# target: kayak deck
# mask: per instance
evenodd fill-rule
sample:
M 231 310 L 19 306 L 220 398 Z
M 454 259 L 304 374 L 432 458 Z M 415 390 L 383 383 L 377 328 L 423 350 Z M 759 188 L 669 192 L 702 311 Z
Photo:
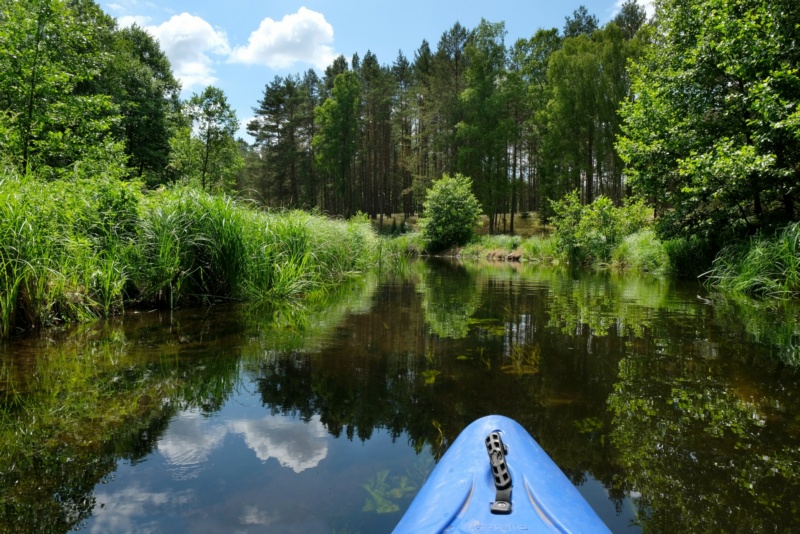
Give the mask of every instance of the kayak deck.
M 515 421 L 504 416 L 492 415 L 477 420 L 468 426 L 453 443 L 437 465 L 395 529 L 394 533 L 473 532 L 514 532 L 518 531 L 552 533 L 608 533 L 608 529 L 568 479 L 532 437 Z M 508 494 L 502 487 L 502 474 L 496 485 L 493 467 L 497 444 L 489 444 L 491 434 L 498 434 L 504 447 L 505 465 L 498 470 L 507 469 L 511 479 L 510 512 L 506 510 L 503 500 Z

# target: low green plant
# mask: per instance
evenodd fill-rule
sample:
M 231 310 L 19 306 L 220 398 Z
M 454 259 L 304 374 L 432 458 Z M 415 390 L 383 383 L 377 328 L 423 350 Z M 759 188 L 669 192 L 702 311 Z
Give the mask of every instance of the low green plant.
M 521 236 L 496 234 L 498 235 L 493 235 L 479 236 L 463 248 L 461 255 L 467 257 L 483 257 L 488 255 L 497 253 L 508 254 L 518 249 L 522 241 Z
M 667 240 L 662 243 L 669 258 L 670 266 L 670 272 L 672 275 L 684 278 L 695 278 L 708 270 L 712 264 L 714 257 L 714 248 L 709 241 L 696 237 L 685 238 L 681 237 Z
M 526 260 L 538 263 L 552 265 L 559 265 L 563 259 L 558 246 L 558 239 L 553 235 L 536 236 L 523 240 L 520 245 L 523 256 Z
M 329 288 L 356 272 L 365 272 L 378 262 L 379 240 L 362 214 L 346 222 L 304 212 L 264 212 L 224 195 L 215 195 L 187 187 L 175 187 L 146 192 L 136 183 L 103 178 L 48 182 L 10 172 L 0 175 L 0 337 L 6 337 L 17 329 L 35 328 L 66 321 L 78 321 L 116 313 L 131 305 L 154 305 L 172 308 L 183 304 L 229 299 L 259 301 L 296 298 Z

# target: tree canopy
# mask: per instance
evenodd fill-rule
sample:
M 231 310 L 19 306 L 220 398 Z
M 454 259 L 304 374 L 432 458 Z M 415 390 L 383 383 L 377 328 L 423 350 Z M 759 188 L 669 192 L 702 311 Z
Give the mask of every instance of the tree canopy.
M 795 220 L 795 205 L 800 167 L 800 131 L 798 103 L 800 99 L 800 49 L 797 45 L 800 4 L 790 0 L 701 0 L 688 1 L 664 0 L 658 3 L 658 20 L 648 36 L 650 44 L 645 55 L 631 66 L 632 98 L 621 108 L 625 123 L 618 147 L 627 165 L 629 178 L 636 192 L 658 207 L 661 217 L 660 229 L 664 235 L 696 236 L 714 240 Z

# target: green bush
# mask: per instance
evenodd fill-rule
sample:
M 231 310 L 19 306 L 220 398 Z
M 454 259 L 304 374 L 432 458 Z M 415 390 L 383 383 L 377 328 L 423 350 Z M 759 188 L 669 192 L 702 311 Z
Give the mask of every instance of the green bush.
M 624 238 L 645 228 L 651 212 L 642 201 L 627 202 L 621 207 L 616 207 L 608 197 L 600 196 L 591 204 L 582 206 L 577 191 L 573 191 L 559 201 L 552 202 L 552 207 L 555 214 L 553 221 L 556 228 L 556 236 L 559 252 L 574 264 L 606 264 L 611 262 L 613 252 L 622 242 Z
M 559 265 L 562 259 L 559 252 L 557 239 L 552 235 L 546 236 L 536 236 L 523 240 L 520 246 L 524 256 L 529 261 L 546 264 Z
M 467 244 L 474 235 L 480 219 L 481 207 L 478 201 L 472 193 L 472 183 L 471 179 L 460 174 L 452 176 L 445 175 L 433 184 L 432 188 L 427 191 L 423 214 L 419 224 L 428 250 L 432 252 L 437 252 L 453 246 L 459 246 Z

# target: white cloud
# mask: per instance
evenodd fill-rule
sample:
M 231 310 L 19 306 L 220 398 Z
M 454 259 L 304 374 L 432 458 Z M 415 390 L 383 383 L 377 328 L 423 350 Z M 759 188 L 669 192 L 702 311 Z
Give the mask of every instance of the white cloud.
M 327 66 L 335 57 L 333 49 L 330 45 L 333 41 L 333 28 L 320 13 L 301 7 L 296 14 L 286 15 L 279 23 L 270 18 L 264 18 L 257 30 L 250 35 L 247 46 L 236 47 L 230 55 L 229 61 L 235 63 L 256 64 L 278 69 L 288 68 L 297 63 L 307 63 L 319 68 Z
M 173 420 L 164 436 L 158 443 L 158 451 L 170 466 L 174 477 L 178 479 L 194 478 L 209 467 L 208 463 L 212 453 L 220 448 L 227 434 L 232 433 L 242 435 L 246 444 L 262 462 L 274 457 L 282 466 L 290 468 L 298 473 L 317 466 L 327 455 L 327 431 L 317 415 L 307 423 L 285 416 L 269 416 L 258 419 L 241 419 L 222 424 L 209 420 L 197 411 L 185 411 Z
M 201 18 L 184 12 L 171 18 L 167 21 L 158 26 L 150 26 L 146 29 L 159 40 L 161 48 L 169 58 L 176 76 L 182 81 L 183 88 L 200 87 L 212 84 L 217 80 L 214 75 L 212 55 L 229 55 L 230 47 L 225 33 L 214 29 L 208 22 Z
M 117 19 L 118 26 L 121 28 L 126 28 L 134 25 L 135 24 L 141 27 L 146 27 L 152 18 L 145 16 L 137 16 L 125 15 L 127 16 L 122 16 Z
M 254 506 L 246 506 L 239 519 L 240 523 L 246 525 L 252 525 L 267 526 L 279 520 L 277 516 L 264 511 Z

